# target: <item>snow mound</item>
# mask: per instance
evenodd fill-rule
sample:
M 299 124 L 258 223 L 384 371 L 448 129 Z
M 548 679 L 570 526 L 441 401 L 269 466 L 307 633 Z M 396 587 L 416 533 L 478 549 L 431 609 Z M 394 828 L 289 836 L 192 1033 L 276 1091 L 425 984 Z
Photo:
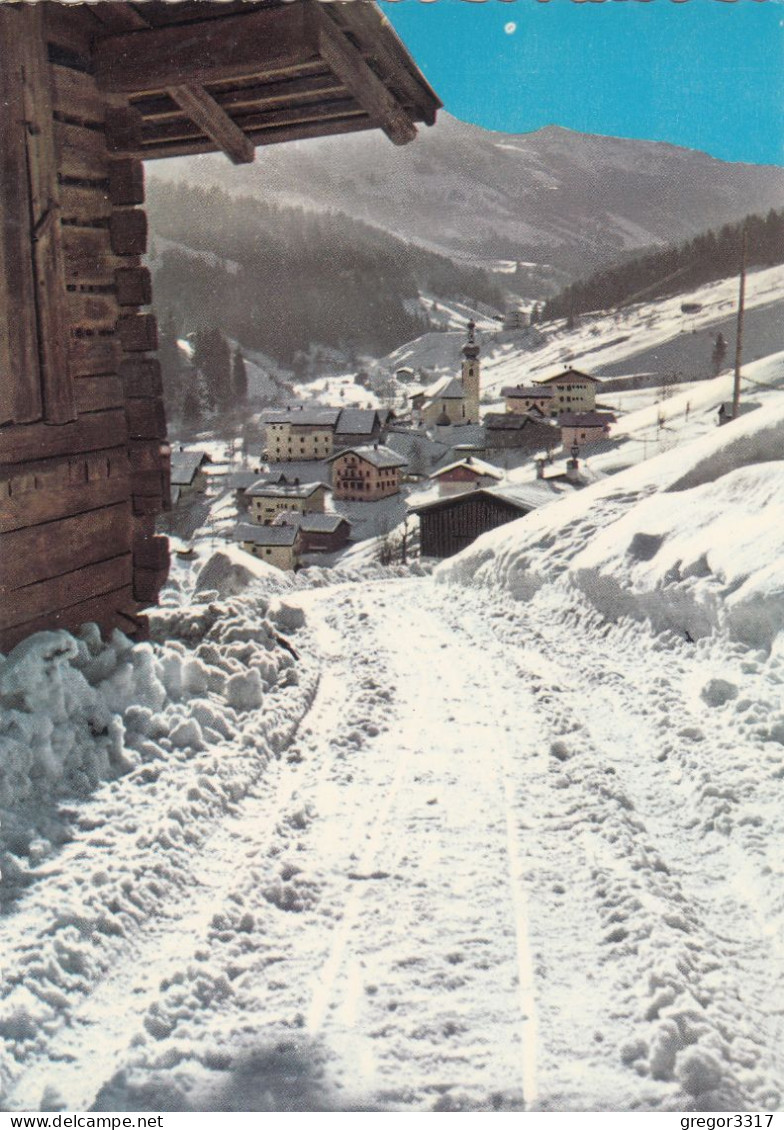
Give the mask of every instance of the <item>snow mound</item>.
M 687 633 L 695 639 L 726 628 L 733 637 L 751 646 L 769 648 L 784 623 L 784 462 L 742 468 L 704 485 L 681 492 L 676 506 L 670 494 L 663 492 L 646 499 L 600 533 L 592 544 L 575 557 L 570 568 L 573 581 L 607 619 L 614 620 L 623 615 L 649 619 L 656 630 L 672 629 Z
M 560 577 L 578 588 L 602 616 L 611 621 L 623 616 L 650 621 L 656 631 L 672 630 L 691 640 L 721 631 L 749 646 L 770 649 L 784 623 L 784 403 L 753 413 L 674 451 L 668 452 L 480 537 L 470 548 L 438 566 L 435 575 L 440 582 L 503 589 L 524 601 Z
M 259 591 L 272 594 L 287 590 L 292 587 L 291 579 L 281 570 L 258 559 L 236 546 L 227 546 L 211 556 L 198 574 L 195 587 L 195 593 L 214 592 L 222 599 L 240 594 L 252 585 Z
M 36 803 L 63 792 L 85 796 L 98 782 L 127 771 L 135 762 L 124 745 L 124 726 L 119 712 L 135 699 L 158 709 L 166 695 L 153 667 L 151 647 L 142 645 L 135 649 L 117 632 L 107 646 L 102 643 L 95 625 L 87 625 L 79 639 L 64 631 L 42 632 L 26 639 L 13 650 L 0 666 L 0 804 L 6 809 L 36 799 Z
M 6 658 L 0 657 L 0 812 L 2 816 L 2 899 L 10 898 L 32 878 L 36 867 L 69 835 L 68 812 L 57 809 L 62 797 L 85 799 L 102 783 L 132 772 L 157 775 L 159 763 L 190 759 L 217 746 L 261 747 L 267 754 L 279 744 L 281 720 L 266 711 L 268 694 L 299 684 L 298 655 L 265 616 L 267 600 L 249 593 L 230 602 L 211 602 L 154 610 L 150 617 L 152 642 L 134 644 L 117 631 L 104 643 L 95 624 L 86 624 L 77 637 L 64 631 L 37 633 L 18 645 Z

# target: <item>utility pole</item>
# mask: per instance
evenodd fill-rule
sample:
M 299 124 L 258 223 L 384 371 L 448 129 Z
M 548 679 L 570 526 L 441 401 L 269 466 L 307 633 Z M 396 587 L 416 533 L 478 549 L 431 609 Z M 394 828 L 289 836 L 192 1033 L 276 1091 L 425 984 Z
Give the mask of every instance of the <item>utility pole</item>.
M 733 396 L 732 419 L 736 419 L 739 415 L 743 328 L 745 293 L 745 282 L 747 247 L 747 229 L 744 223 L 742 238 L 738 312 L 737 325 Z

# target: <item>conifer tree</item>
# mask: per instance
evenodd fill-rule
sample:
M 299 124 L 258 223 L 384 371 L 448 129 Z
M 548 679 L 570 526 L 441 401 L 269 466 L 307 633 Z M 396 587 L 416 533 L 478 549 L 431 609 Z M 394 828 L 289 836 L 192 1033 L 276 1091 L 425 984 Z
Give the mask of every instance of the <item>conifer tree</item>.
M 712 360 L 714 375 L 718 375 L 723 365 L 728 349 L 728 345 L 723 335 L 720 331 L 716 337 L 712 352 Z
M 183 374 L 184 364 L 178 344 L 178 331 L 172 310 L 168 310 L 159 330 L 158 359 L 160 364 L 164 398 L 167 410 L 170 415 L 181 415 L 183 411 L 183 400 L 185 389 Z
M 248 383 L 247 370 L 244 357 L 238 345 L 233 355 L 232 370 L 232 377 L 233 393 L 235 402 L 242 403 L 247 399 L 248 389 Z
M 191 428 L 196 428 L 202 419 L 202 405 L 199 390 L 198 374 L 194 368 L 187 375 L 182 404 L 182 416 L 183 424 Z
M 232 369 L 230 348 L 224 335 L 215 327 L 201 329 L 197 332 L 193 360 L 195 366 L 201 374 L 208 407 L 222 409 L 230 406 L 232 395 Z

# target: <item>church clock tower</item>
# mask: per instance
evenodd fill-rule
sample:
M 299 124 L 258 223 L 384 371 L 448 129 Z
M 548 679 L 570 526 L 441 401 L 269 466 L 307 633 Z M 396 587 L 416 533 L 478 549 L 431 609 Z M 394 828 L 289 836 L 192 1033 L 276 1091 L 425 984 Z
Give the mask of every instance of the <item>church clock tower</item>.
M 463 359 L 462 366 L 462 383 L 464 395 L 465 419 L 467 423 L 479 423 L 480 371 L 480 365 L 479 358 L 480 348 L 475 339 L 475 323 L 471 320 L 468 324 L 468 338 L 462 350 Z

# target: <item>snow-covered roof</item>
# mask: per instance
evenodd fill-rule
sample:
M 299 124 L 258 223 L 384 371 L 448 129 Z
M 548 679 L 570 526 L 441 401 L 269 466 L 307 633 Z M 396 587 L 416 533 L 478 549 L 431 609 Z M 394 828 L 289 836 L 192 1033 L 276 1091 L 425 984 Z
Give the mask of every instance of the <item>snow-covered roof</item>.
M 442 395 L 442 390 L 446 388 L 455 378 L 448 376 L 442 376 L 428 385 L 413 391 L 407 399 L 413 399 L 417 397 L 422 396 L 429 400 L 435 399 Z
M 439 392 L 429 397 L 429 400 L 456 399 L 463 399 L 465 396 L 465 391 L 462 382 L 456 378 L 451 378 Z
M 371 435 L 374 429 L 380 424 L 379 413 L 374 409 L 346 408 L 341 411 L 335 429 L 336 438 L 340 435 Z
M 494 430 L 519 431 L 532 424 L 543 426 L 552 427 L 554 432 L 558 430 L 556 426 L 547 422 L 546 418 L 528 413 L 487 413 L 483 419 L 484 427 Z
M 506 386 L 501 389 L 501 395 L 508 399 L 547 399 L 554 398 L 555 394 L 553 390 L 549 388 L 544 388 L 536 385 L 530 386 Z
M 289 423 L 294 426 L 325 426 L 334 428 L 341 414 L 341 409 L 321 408 L 302 408 L 297 408 L 278 410 L 268 410 L 262 413 L 262 422 L 266 424 L 283 423 Z
M 502 499 L 525 510 L 535 509 L 551 502 L 561 497 L 561 490 L 546 481 L 536 480 L 532 482 L 516 484 L 506 484 L 499 486 L 485 488 L 485 493 Z
M 535 382 L 538 384 L 551 384 L 560 382 L 566 379 L 572 379 L 577 378 L 583 380 L 587 380 L 595 384 L 603 383 L 596 377 L 573 368 L 567 368 L 562 372 Z
M 377 468 L 401 467 L 405 465 L 407 460 L 385 445 L 362 446 L 346 448 L 328 458 L 325 462 L 331 462 L 338 458 L 349 454 L 353 454 Z
M 290 546 L 295 543 L 298 533 L 298 527 L 293 525 L 263 526 L 244 523 L 236 527 L 234 534 L 234 540 L 241 543 L 248 543 L 261 546 Z
M 205 452 L 173 451 L 170 458 L 171 474 L 170 478 L 173 485 L 186 486 L 191 484 L 206 457 Z
M 330 469 L 324 462 L 317 460 L 296 460 L 298 461 L 272 462 L 268 464 L 268 473 L 265 477 L 267 482 L 281 481 L 282 478 L 292 482 L 297 479 L 301 482 L 319 482 L 330 485 Z
M 350 530 L 351 523 L 343 515 L 335 513 L 328 514 L 308 514 L 297 517 L 297 523 L 302 531 L 308 533 L 333 533 L 337 531 L 341 524 L 346 524 Z
M 603 427 L 615 422 L 616 418 L 613 413 L 586 412 L 582 413 L 564 412 L 558 418 L 560 426 L 583 427 Z
M 525 513 L 554 501 L 561 496 L 560 489 L 550 484 L 537 480 L 529 483 L 501 485 L 481 488 L 439 498 L 433 501 L 411 506 L 413 512 L 421 512 L 463 505 L 472 499 L 481 498 L 500 499 Z
M 473 456 L 469 455 L 468 457 L 451 463 L 434 472 L 432 478 L 438 478 L 451 471 L 459 468 L 463 468 L 478 475 L 488 476 L 499 480 L 503 478 L 504 472 L 497 467 Z
M 248 497 L 281 498 L 308 498 L 319 490 L 332 490 L 329 486 L 321 482 L 310 482 L 302 483 L 261 480 L 257 480 L 245 492 Z
M 259 480 L 259 471 L 238 471 L 226 476 L 225 484 L 229 489 L 236 490 L 246 490 Z

